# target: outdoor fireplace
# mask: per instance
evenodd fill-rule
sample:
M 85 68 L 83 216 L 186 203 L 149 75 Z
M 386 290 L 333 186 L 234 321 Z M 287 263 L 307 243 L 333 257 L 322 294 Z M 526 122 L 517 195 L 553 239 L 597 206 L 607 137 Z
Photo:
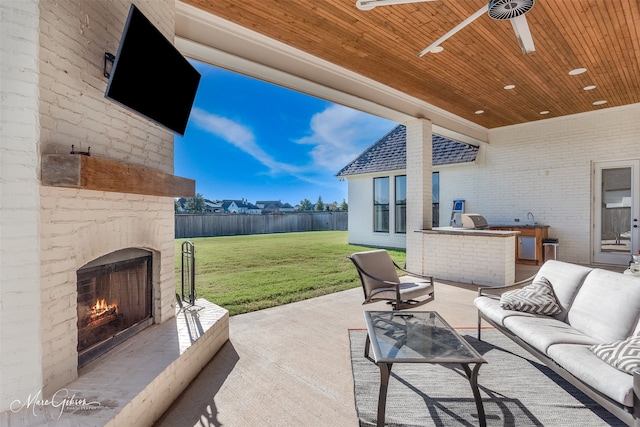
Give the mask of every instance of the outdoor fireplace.
M 82 366 L 130 337 L 152 323 L 152 257 L 150 252 L 132 248 L 113 253 L 90 262 L 77 271 L 77 288 L 78 366 Z

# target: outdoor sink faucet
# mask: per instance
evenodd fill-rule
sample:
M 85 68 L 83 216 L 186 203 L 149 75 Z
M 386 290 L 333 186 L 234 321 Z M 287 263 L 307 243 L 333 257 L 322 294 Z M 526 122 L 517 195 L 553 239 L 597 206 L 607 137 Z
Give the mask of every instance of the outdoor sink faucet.
M 534 226 L 535 226 L 535 221 L 534 216 L 532 212 L 528 212 L 527 215 L 527 219 L 528 221 L 530 216 L 531 220 L 531 225 Z

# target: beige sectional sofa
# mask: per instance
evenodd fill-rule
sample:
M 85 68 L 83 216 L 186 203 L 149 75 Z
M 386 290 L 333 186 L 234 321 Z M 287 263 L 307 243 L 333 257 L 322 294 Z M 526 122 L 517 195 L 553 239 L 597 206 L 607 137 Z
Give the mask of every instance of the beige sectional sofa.
M 634 369 L 640 365 L 640 353 L 636 353 L 640 332 L 640 277 L 553 260 L 545 263 L 532 280 L 503 288 L 480 288 L 474 303 L 478 310 L 478 338 L 481 339 L 481 323 L 482 319 L 495 327 L 535 356 L 560 375 L 630 426 L 640 426 L 640 371 Z M 526 303 L 516 310 L 503 308 L 509 291 L 525 286 L 529 289 L 541 281 L 551 285 L 553 297 L 559 307 L 553 315 L 538 314 Z

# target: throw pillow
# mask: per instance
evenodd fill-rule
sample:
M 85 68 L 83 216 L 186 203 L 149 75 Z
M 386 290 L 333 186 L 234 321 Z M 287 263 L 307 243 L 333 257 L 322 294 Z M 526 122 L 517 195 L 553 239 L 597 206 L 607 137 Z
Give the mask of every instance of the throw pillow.
M 640 369 L 640 336 L 635 336 L 627 337 L 627 339 L 605 344 L 593 345 L 589 349 L 597 356 L 615 368 L 624 372 L 631 374 L 636 370 Z
M 531 284 L 520 289 L 506 292 L 501 296 L 500 305 L 503 309 L 512 310 L 547 315 L 554 315 L 559 314 L 562 310 L 557 300 L 551 284 L 545 277 L 538 278 Z

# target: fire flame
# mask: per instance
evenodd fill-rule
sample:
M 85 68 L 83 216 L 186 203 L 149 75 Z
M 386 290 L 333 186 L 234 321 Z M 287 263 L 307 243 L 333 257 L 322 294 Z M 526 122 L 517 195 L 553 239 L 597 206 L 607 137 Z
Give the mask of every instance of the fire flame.
M 96 318 L 107 312 L 111 311 L 115 313 L 119 312 L 117 304 L 110 304 L 112 305 L 107 304 L 105 298 L 97 300 L 95 305 L 91 306 L 89 311 L 92 318 Z

